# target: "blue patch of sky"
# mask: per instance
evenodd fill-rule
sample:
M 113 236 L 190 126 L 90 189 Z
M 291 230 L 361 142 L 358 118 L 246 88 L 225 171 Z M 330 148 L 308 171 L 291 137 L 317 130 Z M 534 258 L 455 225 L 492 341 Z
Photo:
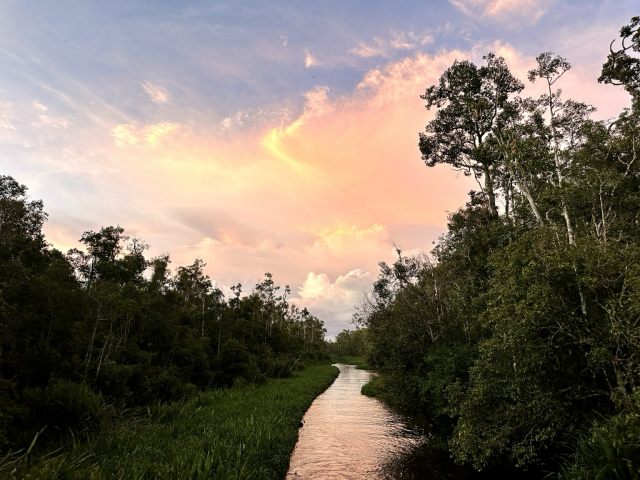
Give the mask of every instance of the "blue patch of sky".
M 375 36 L 388 41 L 392 32 L 432 33 L 435 41 L 417 48 L 424 53 L 453 48 L 468 49 L 474 42 L 501 40 L 532 56 L 543 50 L 556 49 L 568 37 L 574 36 L 598 23 L 620 25 L 627 21 L 637 7 L 633 1 L 572 0 L 552 3 L 545 15 L 537 23 L 491 19 L 481 21 L 467 17 L 447 1 L 331 1 L 306 2 L 283 1 L 273 2 L 253 1 L 181 2 L 174 1 L 44 2 L 38 1 L 4 2 L 0 7 L 0 52 L 5 68 L 0 78 L 0 92 L 6 101 L 24 101 L 43 98 L 60 103 L 61 111 L 81 105 L 87 108 L 98 99 L 116 108 L 119 112 L 101 112 L 115 122 L 169 120 L 186 122 L 190 117 L 215 123 L 239 110 L 283 103 L 300 110 L 304 100 L 301 94 L 317 85 L 329 85 L 333 95 L 351 91 L 367 70 L 413 53 L 407 50 L 390 51 L 388 57 L 374 56 L 363 58 L 348 52 L 362 42 L 371 45 Z M 144 80 L 160 85 L 172 92 L 169 105 L 157 105 L 149 101 L 140 85 Z M 74 101 L 72 105 L 44 88 L 42 84 L 64 93 Z M 319 62 L 317 66 L 305 68 L 305 48 Z

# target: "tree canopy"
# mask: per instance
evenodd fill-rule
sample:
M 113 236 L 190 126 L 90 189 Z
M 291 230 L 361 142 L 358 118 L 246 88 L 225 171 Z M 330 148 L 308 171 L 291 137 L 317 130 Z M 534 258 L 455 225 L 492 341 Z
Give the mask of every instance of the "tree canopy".
M 456 61 L 421 98 L 437 113 L 418 138 L 425 165 L 447 164 L 477 178 L 480 191 L 472 191 L 467 204 L 449 216 L 448 229 L 429 256 L 399 258 L 395 265 L 380 264 L 380 276 L 353 320 L 367 330 L 368 362 L 381 370 L 380 387 L 397 406 L 429 415 L 454 458 L 480 469 L 493 465 L 551 465 L 579 434 L 585 443 L 592 425 L 600 440 L 614 442 L 614 429 L 624 427 L 636 460 L 613 455 L 608 461 L 636 468 L 640 449 L 640 423 L 633 420 L 640 410 L 640 278 L 639 274 L 640 174 L 637 152 L 640 139 L 640 58 L 639 17 L 621 29 L 621 48 L 612 47 L 599 81 L 623 87 L 631 96 L 630 106 L 611 122 L 593 119 L 594 107 L 564 97 L 558 87 L 571 64 L 550 51 L 540 54 L 527 79 L 532 82 L 544 82 L 547 91 L 538 98 L 521 98 L 524 84 L 513 76 L 504 60 L 489 52 L 481 67 L 469 61 Z M 603 478 L 582 473 L 568 478 Z

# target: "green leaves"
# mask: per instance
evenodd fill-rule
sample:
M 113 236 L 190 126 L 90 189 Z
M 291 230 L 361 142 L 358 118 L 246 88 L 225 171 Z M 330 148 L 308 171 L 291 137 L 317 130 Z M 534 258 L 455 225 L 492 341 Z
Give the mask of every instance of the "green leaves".
M 599 81 L 623 86 L 633 97 L 632 108 L 624 110 L 617 120 L 608 123 L 592 120 L 593 106 L 563 98 L 554 85 L 570 67 L 569 61 L 548 51 L 537 56 L 537 67 L 529 72 L 529 81 L 544 80 L 549 91 L 537 99 L 518 97 L 523 85 L 511 75 L 504 60 L 489 54 L 480 68 L 470 62 L 455 62 L 422 97 L 428 109 L 439 109 L 420 137 L 420 149 L 427 167 L 445 163 L 477 178 L 481 192 L 470 192 L 470 202 L 449 217 L 448 229 L 432 252 L 433 261 L 421 263 L 402 257 L 393 266 L 383 264 L 370 301 L 357 316 L 372 344 L 370 358 L 381 370 L 385 397 L 431 416 L 456 459 L 482 469 L 489 465 L 526 465 L 547 463 L 572 437 L 572 432 L 587 429 L 598 416 L 636 412 L 640 373 L 640 168 L 638 158 L 640 131 L 640 16 L 621 29 L 621 48 L 612 49 Z M 585 466 L 594 455 L 610 455 L 601 470 L 628 464 L 628 451 L 617 446 L 620 442 L 611 426 L 598 439 L 581 444 L 588 450 L 575 465 Z M 620 421 L 621 434 L 636 435 L 637 427 Z M 598 474 L 580 476 L 575 469 L 573 478 L 605 478 Z M 403 282 L 406 264 L 417 266 Z M 638 478 L 620 466 L 623 478 Z

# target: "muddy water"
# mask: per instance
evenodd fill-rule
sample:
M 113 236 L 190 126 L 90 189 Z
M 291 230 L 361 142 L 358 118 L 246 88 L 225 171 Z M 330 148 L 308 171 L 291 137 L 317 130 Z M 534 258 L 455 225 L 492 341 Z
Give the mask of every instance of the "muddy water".
M 338 364 L 341 373 L 332 386 L 316 399 L 304 416 L 304 423 L 299 432 L 299 439 L 291 458 L 287 479 L 313 480 L 354 479 L 438 479 L 459 478 L 460 473 L 439 461 L 436 454 L 428 449 L 428 435 L 423 428 L 391 410 L 377 400 L 360 394 L 361 387 L 373 377 L 372 373 L 357 369 L 353 366 Z

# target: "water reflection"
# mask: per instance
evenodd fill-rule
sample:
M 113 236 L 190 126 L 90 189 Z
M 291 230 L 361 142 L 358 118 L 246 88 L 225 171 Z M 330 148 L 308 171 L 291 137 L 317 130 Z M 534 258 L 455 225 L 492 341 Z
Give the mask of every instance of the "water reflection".
M 357 369 L 353 366 L 338 364 L 341 373 L 332 386 L 315 400 L 304 416 L 304 424 L 299 433 L 299 440 L 292 455 L 288 477 L 304 480 L 319 479 L 409 479 L 413 478 L 430 479 L 448 478 L 432 470 L 425 472 L 424 467 L 433 466 L 433 459 L 425 457 L 427 436 L 423 429 L 397 414 L 378 401 L 360 394 L 361 387 L 373 377 L 372 373 Z

